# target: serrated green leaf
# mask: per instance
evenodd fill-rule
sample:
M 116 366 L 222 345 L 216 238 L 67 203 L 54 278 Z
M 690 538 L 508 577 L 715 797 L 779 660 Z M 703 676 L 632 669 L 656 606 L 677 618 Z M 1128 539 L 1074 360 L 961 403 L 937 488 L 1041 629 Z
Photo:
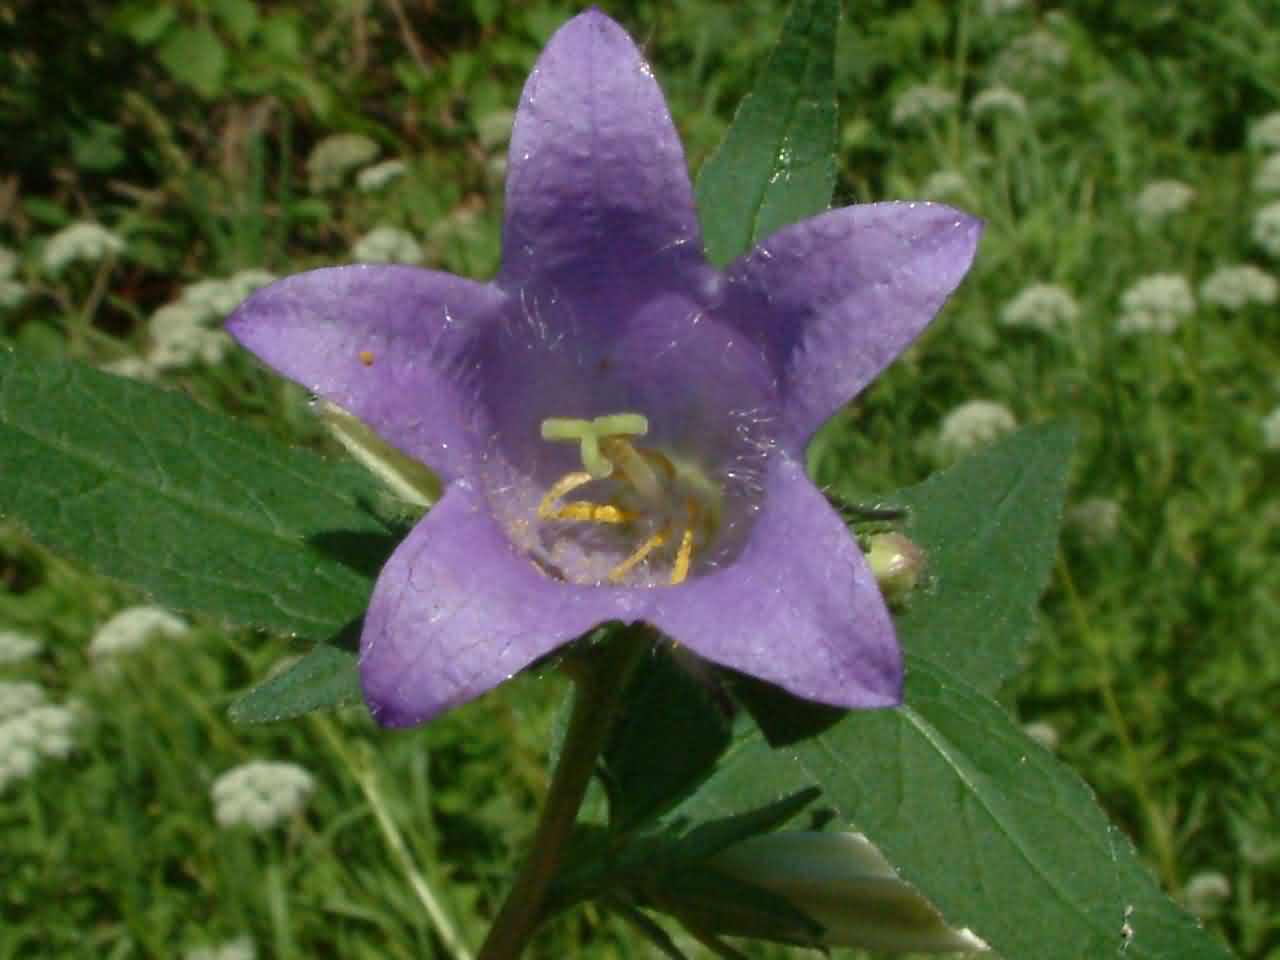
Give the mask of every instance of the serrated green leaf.
M 214 98 L 222 92 L 222 85 L 227 66 L 227 53 L 217 34 L 207 26 L 180 26 L 167 34 L 157 49 L 157 58 L 175 80 L 190 87 L 205 98 Z
M 730 722 L 703 682 L 674 660 L 670 651 L 660 646 L 637 667 L 624 694 L 625 712 L 619 717 L 601 759 L 610 800 L 610 826 L 617 832 L 628 832 L 661 814 L 691 792 L 710 772 L 731 738 Z
M 1128 840 L 1104 818 L 1086 784 L 1022 732 L 999 705 L 918 657 L 908 659 L 907 705 L 898 709 L 852 713 L 829 731 L 785 750 L 770 749 L 757 732 L 737 741 L 715 774 L 677 813 L 694 817 L 721 817 L 802 785 L 818 785 L 844 827 L 863 831 L 907 880 L 933 902 L 952 926 L 970 927 L 1006 960 L 1075 960 L 1105 957 L 1145 960 L 1224 960 L 1231 955 L 1158 889 Z
M 750 249 L 755 242 L 780 228 L 827 209 L 835 182 L 835 157 L 837 119 L 834 64 L 839 12 L 838 0 L 795 0 L 783 27 L 781 39 L 748 96 L 741 103 L 725 139 L 701 169 L 695 188 L 707 254 L 712 263 L 723 265 Z
M 298 661 L 276 676 L 262 683 L 231 705 L 229 715 L 234 722 L 245 724 L 271 722 L 295 717 L 314 711 L 358 702 L 362 697 L 355 653 L 329 644 L 318 644 Z
M 907 508 L 906 534 L 927 553 L 926 580 L 911 597 L 907 609 L 894 618 L 903 650 L 956 675 L 981 692 L 993 694 L 1014 669 L 1032 628 L 1036 603 L 1046 581 L 1054 554 L 1075 431 L 1069 423 L 1054 423 L 1026 428 L 918 485 L 886 496 L 881 504 Z M 733 691 L 773 746 L 782 746 L 829 728 L 841 715 L 836 709 L 802 700 L 748 677 L 736 678 Z
M 198 407 L 187 398 L 70 363 L 33 360 L 8 351 L 0 354 L 0 512 L 24 524 L 34 537 L 112 577 L 138 585 L 168 607 L 209 613 L 228 622 L 328 640 L 364 612 L 374 579 L 396 538 L 377 516 L 382 493 L 348 465 L 333 465 L 306 451 L 290 449 L 251 428 Z
M 1025 428 L 920 484 L 889 496 L 887 501 L 911 509 L 904 532 L 927 552 L 926 582 L 896 621 L 903 649 L 956 676 L 981 693 L 993 694 L 1014 670 L 1033 626 L 1035 607 L 1049 575 L 1057 541 L 1070 456 L 1075 437 L 1074 425 L 1059 422 Z

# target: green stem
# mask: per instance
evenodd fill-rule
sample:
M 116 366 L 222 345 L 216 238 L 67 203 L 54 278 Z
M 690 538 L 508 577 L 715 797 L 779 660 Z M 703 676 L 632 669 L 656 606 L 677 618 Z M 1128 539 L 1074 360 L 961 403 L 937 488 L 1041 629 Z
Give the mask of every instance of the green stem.
M 642 627 L 622 629 L 579 659 L 566 661 L 565 668 L 577 686 L 569 725 L 561 749 L 559 760 L 531 845 L 531 850 L 478 954 L 478 960 L 512 960 L 519 956 L 542 921 L 547 894 L 557 871 L 595 767 L 622 704 L 621 692 L 631 671 L 648 644 L 648 631 Z

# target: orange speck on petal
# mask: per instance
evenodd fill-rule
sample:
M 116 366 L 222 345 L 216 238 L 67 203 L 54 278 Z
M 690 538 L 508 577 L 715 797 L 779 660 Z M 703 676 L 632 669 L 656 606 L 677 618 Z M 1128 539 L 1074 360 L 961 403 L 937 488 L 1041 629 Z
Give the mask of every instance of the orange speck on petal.
M 362 364 L 367 367 L 373 365 L 374 361 L 374 353 L 368 350 L 364 350 L 359 352 L 359 358 Z

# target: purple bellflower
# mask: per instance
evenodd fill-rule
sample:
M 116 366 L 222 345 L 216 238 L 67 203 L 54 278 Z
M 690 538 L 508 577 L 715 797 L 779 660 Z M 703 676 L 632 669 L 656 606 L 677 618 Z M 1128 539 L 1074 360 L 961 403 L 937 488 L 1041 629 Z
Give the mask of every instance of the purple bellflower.
M 553 36 L 524 88 L 511 139 L 500 272 L 487 284 L 416 267 L 359 265 L 316 270 L 284 279 L 254 294 L 228 321 L 233 336 L 270 366 L 362 420 L 395 447 L 436 471 L 446 486 L 441 499 L 399 545 L 377 579 L 361 637 L 360 668 L 366 701 L 378 721 L 395 727 L 417 724 L 483 693 L 541 657 L 605 621 L 646 622 L 706 660 L 769 681 L 802 698 L 848 708 L 888 707 L 901 701 L 902 663 L 892 621 L 867 563 L 844 523 L 805 475 L 803 450 L 817 427 L 863 388 L 921 332 L 967 272 L 981 232 L 980 222 L 945 205 L 882 202 L 833 210 L 773 234 L 722 272 L 707 264 L 682 147 L 651 69 L 623 29 L 593 9 L 571 20 Z

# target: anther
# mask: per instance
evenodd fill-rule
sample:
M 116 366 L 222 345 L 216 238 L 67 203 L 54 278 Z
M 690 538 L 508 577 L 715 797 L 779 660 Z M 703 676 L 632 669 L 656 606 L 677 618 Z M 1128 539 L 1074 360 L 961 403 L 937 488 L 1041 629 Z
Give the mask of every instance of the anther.
M 621 582 L 633 569 L 647 558 L 653 551 L 666 543 L 669 535 L 669 528 L 664 528 L 648 538 L 629 556 L 609 572 L 608 579 L 612 582 Z
M 557 513 L 552 506 L 564 496 L 576 489 L 592 481 L 593 477 L 590 473 L 580 472 L 573 472 L 563 477 L 552 486 L 543 497 L 537 509 L 537 514 L 540 519 L 553 519 Z

